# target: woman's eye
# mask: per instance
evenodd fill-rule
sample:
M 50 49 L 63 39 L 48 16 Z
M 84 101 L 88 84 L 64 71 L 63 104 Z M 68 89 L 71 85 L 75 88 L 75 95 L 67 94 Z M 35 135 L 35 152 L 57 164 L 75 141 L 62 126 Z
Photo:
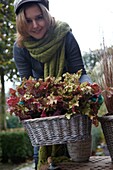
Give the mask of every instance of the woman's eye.
M 36 17 L 36 20 L 42 20 L 43 19 L 43 15 L 40 15 Z
M 27 19 L 27 23 L 31 23 L 32 21 L 33 20 Z
M 39 15 L 35 17 L 35 21 L 39 21 L 44 19 L 43 15 Z M 26 18 L 27 23 L 32 23 L 33 20 L 31 19 Z

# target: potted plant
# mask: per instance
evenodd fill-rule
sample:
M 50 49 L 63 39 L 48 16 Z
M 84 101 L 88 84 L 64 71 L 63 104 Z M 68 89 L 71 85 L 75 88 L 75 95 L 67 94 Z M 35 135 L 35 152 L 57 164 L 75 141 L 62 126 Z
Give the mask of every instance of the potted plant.
M 99 85 L 95 83 L 91 84 L 86 82 L 82 83 L 81 84 L 79 80 L 83 70 L 79 70 L 76 74 L 71 74 L 67 73 L 63 74 L 63 76 L 56 79 L 53 77 L 48 77 L 44 80 L 42 79 L 36 80 L 31 77 L 27 80 L 28 79 L 23 79 L 22 83 L 14 89 L 10 88 L 10 96 L 7 100 L 8 108 L 10 115 L 14 114 L 19 117 L 27 131 L 30 138 L 33 146 L 38 145 L 49 145 L 62 143 L 66 143 L 74 141 L 86 139 L 91 137 L 91 123 L 94 123 L 97 127 L 98 123 L 98 111 L 102 103 L 101 93 L 101 89 Z M 88 145 L 91 144 L 91 140 L 89 140 Z M 85 145 L 86 147 L 86 142 Z
M 112 161 L 113 161 L 113 55 L 107 54 L 109 53 L 104 53 L 104 55 L 103 55 L 100 63 L 101 73 L 102 74 L 100 80 L 100 84 L 102 88 L 102 92 L 104 99 L 105 104 L 107 111 L 107 113 L 101 117 L 99 117 L 99 120 L 101 124 L 105 138 Z

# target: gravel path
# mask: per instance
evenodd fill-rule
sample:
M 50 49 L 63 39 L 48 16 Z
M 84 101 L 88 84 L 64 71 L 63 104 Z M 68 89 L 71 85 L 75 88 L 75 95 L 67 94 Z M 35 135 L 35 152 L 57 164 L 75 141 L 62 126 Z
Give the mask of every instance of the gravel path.
M 0 163 L 0 170 L 34 170 L 35 168 L 34 169 L 35 166 L 33 162 L 28 162 L 30 163 L 24 163 L 20 165 L 19 163 L 19 165 L 15 164 L 8 163 L 7 165 L 6 163 L 4 164 Z

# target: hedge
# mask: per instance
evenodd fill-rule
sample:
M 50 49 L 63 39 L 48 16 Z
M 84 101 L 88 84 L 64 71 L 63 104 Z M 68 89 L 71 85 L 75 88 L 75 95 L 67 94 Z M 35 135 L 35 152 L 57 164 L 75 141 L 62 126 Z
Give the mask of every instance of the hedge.
M 0 144 L 1 156 L 2 162 L 6 163 L 7 162 L 10 160 L 13 163 L 18 163 L 25 162 L 27 158 L 28 159 L 34 158 L 33 157 L 33 148 L 31 144 L 30 140 L 26 132 L 24 131 L 8 131 L 3 132 L 0 132 Z

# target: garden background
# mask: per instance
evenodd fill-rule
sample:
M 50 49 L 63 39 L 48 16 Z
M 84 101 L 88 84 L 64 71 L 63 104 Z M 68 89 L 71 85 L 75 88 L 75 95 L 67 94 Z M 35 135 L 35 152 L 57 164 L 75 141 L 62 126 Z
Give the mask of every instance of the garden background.
M 19 164 L 33 159 L 33 149 L 27 135 L 17 117 L 13 116 L 10 116 L 7 110 L 6 100 L 8 96 L 8 90 L 11 86 L 15 87 L 20 81 L 18 73 L 14 63 L 12 51 L 13 51 L 13 44 L 15 40 L 15 35 L 16 31 L 15 24 L 15 15 L 13 11 L 13 0 L 1 0 L 0 3 L 0 163 L 11 163 L 15 164 L 19 163 Z M 82 23 L 82 27 L 76 23 L 76 25 L 73 25 L 72 21 L 75 22 L 74 17 L 73 20 L 68 20 L 72 17 L 66 17 L 66 14 L 61 16 L 65 16 L 64 20 L 68 22 L 69 21 L 71 26 L 75 28 L 72 29 L 76 36 L 81 49 L 86 69 L 88 73 L 91 77 L 93 81 L 99 83 L 99 79 L 101 74 L 99 68 L 99 64 L 102 56 L 105 52 L 108 56 L 113 54 L 113 48 L 111 38 L 109 44 L 102 30 L 100 34 L 98 41 L 98 46 L 94 46 L 97 47 L 92 49 L 89 47 L 89 49 L 85 48 L 85 41 L 89 46 L 91 40 L 92 42 L 94 34 L 91 39 L 87 38 L 91 36 L 89 34 L 85 34 L 85 25 L 89 21 L 84 22 L 82 17 L 78 15 L 77 17 Z M 97 155 L 102 155 L 109 154 L 106 148 L 104 137 L 100 125 L 97 127 L 92 126 L 92 137 L 93 135 L 92 144 L 92 154 Z M 58 10 L 58 8 L 53 5 L 55 1 L 50 0 L 50 10 L 55 16 L 56 14 L 54 8 Z M 99 115 L 104 115 L 107 111 L 105 105 L 103 104 L 100 109 Z M 79 37 L 80 35 L 78 32 L 79 26 L 80 30 L 84 29 L 84 33 L 86 37 L 83 36 L 81 40 Z M 65 6 L 64 11 L 66 11 L 66 5 L 64 0 L 62 0 L 61 5 Z M 76 10 L 76 1 L 72 2 L 74 4 Z M 103 3 L 99 11 L 101 12 L 101 8 L 103 9 Z M 72 7 L 71 0 L 70 2 L 70 9 Z M 85 38 L 84 45 L 83 46 L 82 42 Z M 89 12 L 91 12 L 91 8 L 89 6 Z M 58 17 L 61 19 L 60 15 L 57 15 L 57 19 Z M 85 1 L 87 6 L 89 2 Z M 94 22 L 92 17 L 91 23 Z M 56 0 L 59 5 L 61 3 Z M 98 9 L 99 10 L 98 4 L 96 1 Z M 113 28 L 111 24 L 110 28 L 111 29 Z M 81 10 L 81 15 L 83 6 L 80 10 Z M 113 31 L 111 35 L 113 36 Z M 59 8 L 61 10 L 61 6 Z M 82 6 L 82 1 L 81 4 Z M 80 8 L 80 3 L 79 6 Z M 95 12 L 96 14 L 96 9 Z

